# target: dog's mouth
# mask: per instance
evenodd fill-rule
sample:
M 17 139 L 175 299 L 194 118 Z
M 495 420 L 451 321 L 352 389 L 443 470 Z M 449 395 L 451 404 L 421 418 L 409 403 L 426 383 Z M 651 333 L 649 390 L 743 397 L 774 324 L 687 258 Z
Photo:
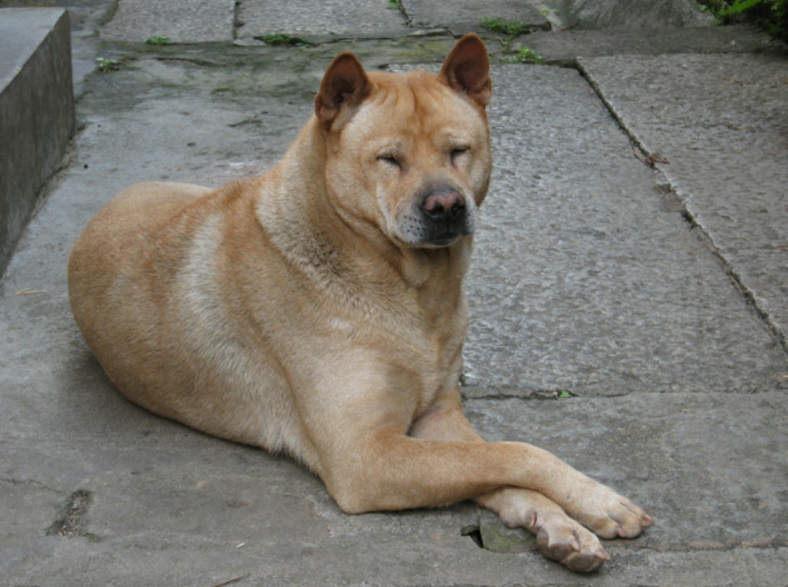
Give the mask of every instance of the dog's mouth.
M 396 236 L 396 240 L 407 246 L 415 247 L 436 248 L 447 247 L 455 243 L 463 237 L 472 235 L 475 223 L 466 218 L 461 221 L 453 222 L 435 223 L 423 218 L 414 219 L 410 218 L 399 224 Z
M 431 247 L 446 247 L 453 244 L 462 236 L 467 236 L 459 231 L 451 230 L 447 230 L 443 232 L 431 235 L 423 244 L 424 246 Z

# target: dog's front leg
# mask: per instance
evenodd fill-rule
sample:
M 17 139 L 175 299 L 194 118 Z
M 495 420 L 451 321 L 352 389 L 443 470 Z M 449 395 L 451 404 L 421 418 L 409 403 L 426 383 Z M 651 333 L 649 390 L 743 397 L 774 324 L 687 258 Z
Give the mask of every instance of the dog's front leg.
M 353 352 L 344 349 L 336 353 L 345 364 L 357 367 L 352 377 L 333 360 L 325 360 L 310 371 L 292 373 L 296 389 L 302 390 L 295 398 L 303 430 L 302 438 L 309 440 L 309 446 L 291 450 L 319 474 L 331 495 L 343 511 L 350 513 L 437 506 L 472 498 L 505 486 L 533 488 L 543 493 L 553 486 L 570 495 L 581 489 L 564 482 L 566 465 L 548 452 L 526 444 L 509 442 L 493 443 L 479 442 L 477 437 L 467 441 L 455 434 L 445 440 L 435 436 L 422 438 L 409 433 L 420 395 L 411 391 L 411 384 L 418 379 L 409 372 L 388 365 L 366 349 Z
M 498 514 L 507 526 L 526 528 L 537 536 L 538 549 L 547 557 L 565 564 L 568 568 L 580 572 L 590 572 L 599 569 L 609 557 L 595 534 L 569 516 L 561 506 L 538 491 L 516 487 L 503 487 L 476 497 L 474 501 Z M 413 425 L 411 435 L 421 438 L 483 442 L 463 414 L 458 393 L 437 403 L 432 410 Z M 596 534 L 605 538 L 624 537 L 633 537 L 652 522 L 651 518 L 621 497 L 621 502 L 626 509 L 625 519 L 614 520 L 614 513 L 608 512 L 600 521 L 597 516 L 578 515 Z

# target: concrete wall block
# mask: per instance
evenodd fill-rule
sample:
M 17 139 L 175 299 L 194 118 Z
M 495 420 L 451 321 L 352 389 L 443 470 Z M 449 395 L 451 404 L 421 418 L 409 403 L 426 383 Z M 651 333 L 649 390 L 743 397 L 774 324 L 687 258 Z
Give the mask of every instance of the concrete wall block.
M 4 271 L 17 242 L 35 207 L 41 188 L 59 166 L 74 128 L 74 107 L 71 56 L 71 37 L 68 13 L 65 9 L 35 8 L 0 8 L 0 275 Z

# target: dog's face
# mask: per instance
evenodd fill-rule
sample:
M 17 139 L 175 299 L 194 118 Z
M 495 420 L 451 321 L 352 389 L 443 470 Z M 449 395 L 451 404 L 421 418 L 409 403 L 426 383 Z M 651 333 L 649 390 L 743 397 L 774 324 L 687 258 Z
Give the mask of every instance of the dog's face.
M 327 132 L 326 178 L 330 195 L 336 199 L 339 212 L 355 223 L 375 227 L 400 247 L 443 247 L 471 234 L 476 227 L 477 209 L 487 193 L 491 164 L 488 124 L 485 109 L 490 96 L 489 63 L 486 51 L 479 37 L 470 36 L 461 40 L 450 55 L 438 76 L 420 71 L 403 74 L 373 72 L 367 75 L 352 54 L 341 54 L 329 67 L 316 100 L 316 111 Z

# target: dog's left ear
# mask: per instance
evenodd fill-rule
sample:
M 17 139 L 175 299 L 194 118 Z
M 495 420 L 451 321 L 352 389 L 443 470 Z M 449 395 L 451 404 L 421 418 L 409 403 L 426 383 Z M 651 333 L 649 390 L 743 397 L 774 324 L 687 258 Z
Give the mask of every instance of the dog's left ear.
M 318 119 L 322 122 L 330 125 L 335 128 L 340 128 L 348 121 L 359 105 L 369 94 L 371 90 L 371 83 L 361 63 L 353 53 L 346 51 L 341 53 L 332 61 L 323 77 L 318 94 L 315 99 L 315 112 Z
M 478 35 L 471 33 L 464 36 L 460 39 L 446 59 L 439 74 L 438 79 L 456 91 L 466 93 L 471 99 L 482 107 L 486 107 L 490 100 L 492 91 L 489 74 L 490 64 L 489 57 L 485 45 Z

